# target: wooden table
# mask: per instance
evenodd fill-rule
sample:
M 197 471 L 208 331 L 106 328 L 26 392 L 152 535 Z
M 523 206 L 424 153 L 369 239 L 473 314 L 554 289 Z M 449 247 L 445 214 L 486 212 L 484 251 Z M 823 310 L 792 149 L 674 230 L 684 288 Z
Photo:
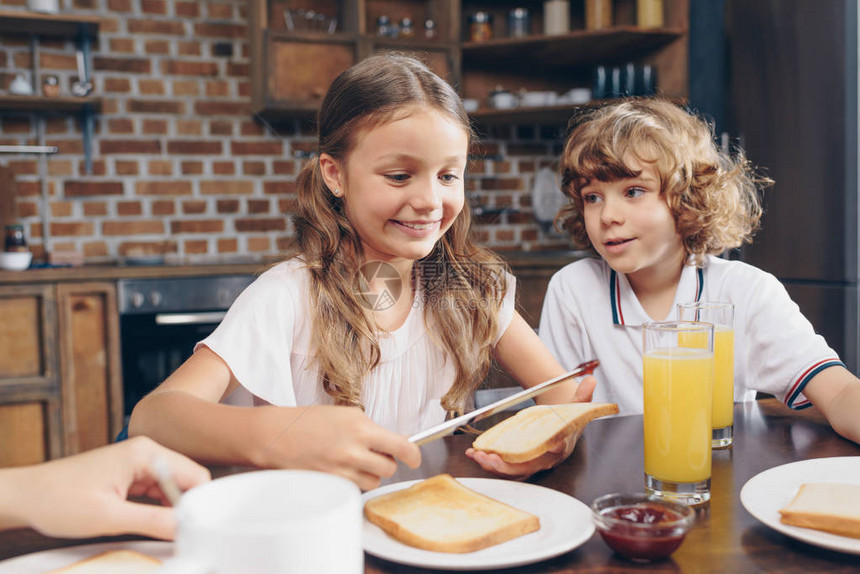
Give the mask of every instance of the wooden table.
M 785 572 L 860 572 L 860 556 L 838 553 L 802 543 L 779 533 L 760 523 L 745 511 L 739 500 L 740 490 L 748 479 L 767 469 L 797 460 L 839 456 L 860 456 L 860 446 L 839 437 L 816 413 L 791 411 L 772 399 L 739 404 L 735 406 L 735 442 L 732 450 L 714 452 L 711 502 L 681 547 L 668 562 L 639 566 L 614 555 L 597 535 L 576 550 L 551 560 L 505 571 L 511 573 L 623 572 L 636 571 L 663 572 L 710 572 L 729 573 L 774 571 Z M 573 455 L 559 467 L 531 478 L 530 482 L 568 493 L 588 504 L 604 493 L 641 491 L 643 487 L 642 416 L 626 416 L 598 420 L 589 424 Z M 425 446 L 423 466 L 415 470 L 404 468 L 388 482 L 423 478 L 444 472 L 460 477 L 491 477 L 463 455 L 472 437 L 458 434 Z M 29 529 L 0 533 L 0 559 L 60 546 L 95 542 L 58 540 L 42 537 Z M 429 572 L 366 556 L 366 573 L 373 574 Z

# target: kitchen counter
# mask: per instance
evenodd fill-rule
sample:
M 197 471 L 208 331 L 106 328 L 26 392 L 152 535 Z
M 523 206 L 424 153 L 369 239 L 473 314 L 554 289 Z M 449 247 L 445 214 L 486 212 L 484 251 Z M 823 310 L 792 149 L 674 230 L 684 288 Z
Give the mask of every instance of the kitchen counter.
M 33 268 L 23 271 L 0 271 L 0 285 L 92 281 L 106 281 L 137 278 L 161 278 L 222 275 L 252 275 L 261 273 L 282 258 L 261 258 L 255 259 L 245 258 L 231 258 L 188 260 L 172 260 L 168 258 L 163 264 L 140 265 L 117 262 L 90 264 L 74 267 Z M 527 270 L 540 269 L 556 270 L 578 259 L 585 257 L 587 253 L 579 251 L 560 251 L 555 250 L 527 252 L 521 251 L 499 252 L 514 270 L 515 275 Z
M 0 285 L 89 281 L 106 281 L 136 278 L 159 278 L 220 275 L 252 275 L 262 272 L 275 261 L 260 261 L 185 263 L 174 263 L 151 265 L 131 265 L 114 263 L 102 264 L 95 264 L 71 267 L 33 268 L 23 271 L 0 271 Z

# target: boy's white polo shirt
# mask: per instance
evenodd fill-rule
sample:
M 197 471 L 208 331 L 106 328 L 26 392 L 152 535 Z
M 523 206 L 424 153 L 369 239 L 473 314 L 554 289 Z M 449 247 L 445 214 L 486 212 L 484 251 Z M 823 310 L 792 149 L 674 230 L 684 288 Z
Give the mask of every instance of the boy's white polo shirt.
M 742 262 L 708 257 L 704 267 L 684 266 L 671 310 L 666 318 L 650 318 L 643 309 L 624 274 L 615 273 L 602 259 L 588 259 L 575 262 L 559 270 L 550 281 L 542 310 L 539 332 L 541 338 L 560 362 L 569 370 L 583 362 L 597 357 L 601 364 L 596 372 L 597 384 L 594 401 L 618 403 L 621 414 L 642 413 L 642 325 L 653 320 L 677 320 L 677 304 L 693 301 L 726 301 L 734 304 L 735 350 L 735 401 L 753 400 L 756 390 L 774 395 L 796 410 L 812 405 L 801 393 L 808 381 L 825 368 L 842 364 L 837 355 L 814 330 L 782 285 L 774 276 Z

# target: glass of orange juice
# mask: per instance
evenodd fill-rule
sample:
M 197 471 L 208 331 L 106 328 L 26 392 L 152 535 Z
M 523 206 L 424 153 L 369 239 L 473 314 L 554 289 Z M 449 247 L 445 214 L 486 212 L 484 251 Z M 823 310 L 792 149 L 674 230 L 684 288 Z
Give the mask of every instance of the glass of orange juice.
M 647 323 L 643 328 L 644 455 L 645 487 L 651 493 L 694 505 L 707 502 L 710 498 L 712 415 L 712 395 L 714 375 L 714 326 L 709 323 L 689 321 Z M 705 344 L 694 346 L 684 342 L 695 339 Z
M 713 395 L 712 448 L 716 449 L 729 448 L 733 440 L 734 372 L 733 304 L 725 302 L 693 302 L 678 305 L 678 319 L 706 322 L 715 326 L 714 337 L 715 374 Z M 689 340 L 689 346 L 703 347 L 704 341 Z

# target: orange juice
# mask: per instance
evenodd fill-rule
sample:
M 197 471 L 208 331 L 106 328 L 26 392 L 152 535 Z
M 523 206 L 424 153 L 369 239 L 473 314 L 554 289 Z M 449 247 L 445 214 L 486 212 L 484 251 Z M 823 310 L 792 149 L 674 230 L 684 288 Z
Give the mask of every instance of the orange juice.
M 711 473 L 712 392 L 714 372 L 714 356 L 710 351 L 693 348 L 657 348 L 646 352 L 643 358 L 644 378 L 644 469 L 646 474 L 664 482 L 691 483 L 707 480 Z
M 733 382 L 734 353 L 733 349 L 734 341 L 732 328 L 716 324 L 714 334 L 714 346 L 715 372 L 713 394 L 712 423 L 713 429 L 720 429 L 731 426 L 733 422 L 733 397 L 734 393 Z M 703 348 L 707 347 L 707 334 L 700 332 L 679 333 L 679 345 L 685 347 L 692 347 Z

